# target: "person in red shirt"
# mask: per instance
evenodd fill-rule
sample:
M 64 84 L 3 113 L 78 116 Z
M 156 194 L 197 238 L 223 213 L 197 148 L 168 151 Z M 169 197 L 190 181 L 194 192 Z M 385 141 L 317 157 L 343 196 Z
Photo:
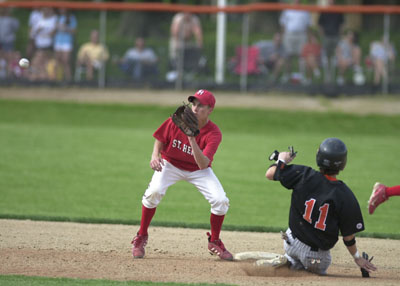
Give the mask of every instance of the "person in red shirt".
M 319 67 L 321 58 L 321 46 L 318 41 L 315 35 L 311 32 L 308 33 L 308 38 L 307 42 L 303 47 L 301 54 L 303 60 L 305 65 L 306 76 L 305 83 L 307 84 L 312 82 L 313 76 L 315 79 L 319 79 L 321 75 Z
M 148 229 L 157 207 L 169 187 L 179 181 L 184 180 L 194 185 L 211 205 L 211 214 L 210 218 L 211 234 L 207 231 L 208 241 L 208 248 L 211 254 L 215 254 L 224 260 L 233 260 L 232 254 L 227 250 L 219 237 L 224 218 L 229 208 L 229 201 L 221 184 L 211 168 L 212 161 L 222 138 L 221 132 L 217 125 L 208 119 L 215 106 L 215 98 L 210 91 L 202 89 L 187 98 L 192 105 L 192 110 L 198 119 L 200 132 L 198 136 L 192 137 L 185 135 L 173 122 L 171 117 L 164 121 L 154 134 L 155 141 L 150 163 L 150 167 L 155 171 L 149 185 L 142 198 L 142 214 L 140 228 L 132 242 L 134 258 L 143 258 L 145 254 L 145 246 L 148 240 Z

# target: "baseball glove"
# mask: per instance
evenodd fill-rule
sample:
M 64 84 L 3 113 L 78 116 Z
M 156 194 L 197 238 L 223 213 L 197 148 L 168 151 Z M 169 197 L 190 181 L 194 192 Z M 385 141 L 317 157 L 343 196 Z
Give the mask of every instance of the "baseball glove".
M 175 125 L 180 128 L 185 135 L 190 136 L 197 136 L 199 133 L 198 120 L 196 116 L 191 109 L 188 104 L 184 104 L 180 106 L 176 109 L 176 110 L 171 116 L 171 118 Z

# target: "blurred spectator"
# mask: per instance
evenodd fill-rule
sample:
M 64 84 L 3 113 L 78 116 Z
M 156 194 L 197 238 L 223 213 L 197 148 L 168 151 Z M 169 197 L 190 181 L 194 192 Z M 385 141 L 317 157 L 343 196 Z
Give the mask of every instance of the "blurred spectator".
M 200 52 L 203 46 L 203 34 L 201 24 L 199 19 L 196 15 L 186 12 L 176 13 L 172 20 L 170 31 L 170 44 L 169 49 L 170 55 L 170 62 L 172 69 L 177 70 L 179 65 L 178 60 L 182 60 L 183 55 L 185 55 L 183 61 L 187 61 L 191 60 L 190 52 L 194 53 L 196 57 L 195 62 L 200 56 Z
M 33 57 L 35 50 L 35 42 L 33 32 L 33 27 L 37 25 L 43 14 L 41 9 L 35 9 L 31 11 L 28 22 L 29 30 L 28 35 L 29 33 L 28 45 L 27 43 L 26 52 L 26 56 L 29 60 Z
M 63 71 L 61 67 L 58 63 L 54 55 L 50 58 L 49 58 L 46 66 L 47 78 L 50 81 L 62 81 L 63 79 Z
M 357 85 L 362 85 L 365 80 L 362 69 L 360 65 L 361 61 L 361 50 L 358 44 L 358 37 L 356 33 L 350 30 L 344 34 L 337 47 L 336 52 L 338 70 L 337 83 L 339 85 L 343 85 L 345 82 L 345 78 L 344 80 L 345 73 L 349 68 L 353 68 L 354 73 L 353 78 Z
M 251 46 L 237 46 L 235 50 L 235 55 L 230 60 L 228 64 L 228 68 L 235 74 L 240 75 L 244 74 L 251 75 L 258 75 L 265 72 L 266 69 L 263 62 L 261 58 L 259 46 L 255 45 Z
M 109 57 L 109 53 L 107 47 L 99 42 L 99 34 L 98 30 L 92 30 L 90 36 L 90 41 L 82 45 L 79 50 L 77 56 L 77 61 L 76 68 L 77 66 L 76 76 L 76 80 L 80 81 L 80 76 L 83 71 L 86 73 L 86 80 L 92 80 L 94 76 L 94 70 L 100 70 L 108 59 Z
M 342 13 L 321 13 L 318 20 L 318 24 L 322 40 L 323 50 L 323 59 L 325 79 L 326 82 L 331 82 L 334 72 L 334 63 L 335 51 L 340 38 L 341 30 L 342 26 L 344 22 L 344 17 Z M 336 1 L 332 0 L 328 0 L 328 6 L 334 5 Z
M 311 83 L 313 78 L 318 79 L 322 76 L 319 68 L 321 63 L 321 46 L 317 38 L 314 33 L 310 31 L 308 34 L 308 38 L 307 42 L 303 47 L 301 55 L 305 65 L 305 70 L 306 76 L 303 83 L 307 84 Z
M 260 57 L 262 62 L 268 70 L 269 77 L 269 81 L 274 82 L 277 80 L 284 64 L 284 60 L 285 54 L 283 45 L 282 40 L 282 35 L 278 32 L 274 34 L 274 35 L 272 40 L 260 41 L 254 44 L 259 48 L 260 52 Z
M 6 53 L 14 50 L 14 46 L 16 37 L 16 34 L 19 28 L 19 20 L 12 16 L 11 15 L 11 8 L 7 7 L 3 7 L 5 8 L 0 8 L 0 48 L 1 52 L 5 52 Z
M 133 80 L 137 81 L 151 77 L 157 75 L 158 72 L 157 67 L 158 58 L 154 51 L 150 48 L 145 46 L 145 40 L 139 37 L 135 41 L 135 45 L 131 48 L 126 51 L 122 59 L 117 60 L 117 62 L 122 71 L 131 76 Z
M 35 50 L 31 65 L 30 74 L 29 78 L 34 81 L 37 80 L 48 80 L 47 65 L 49 60 L 53 55 L 53 40 L 57 25 L 57 17 L 52 8 L 46 7 L 42 9 L 42 16 L 38 20 L 32 27 L 32 35 L 34 40 Z
M 6 79 L 8 74 L 7 71 L 7 63 L 6 59 L 0 56 L 0 80 L 4 80 Z
M 8 63 L 11 59 L 14 51 L 14 45 L 16 37 L 16 33 L 19 28 L 19 22 L 16 18 L 11 16 L 11 10 L 9 7 L 0 8 L 0 78 L 7 78 L 7 67 Z
M 57 23 L 57 29 L 54 40 L 54 45 L 55 57 L 57 65 L 56 70 L 61 70 L 62 75 L 63 79 L 69 82 L 72 78 L 71 74 L 71 55 L 73 51 L 74 45 L 74 35 L 76 31 L 77 25 L 77 21 L 74 15 L 70 13 L 67 9 L 61 8 L 59 11 L 59 15 Z
M 286 73 L 293 73 L 293 62 L 296 58 L 298 61 L 303 47 L 303 46 L 307 41 L 307 31 L 311 24 L 311 14 L 307 11 L 295 10 L 289 9 L 287 10 L 283 10 L 279 20 L 283 33 L 283 43 L 285 51 L 286 58 L 285 62 L 286 68 Z M 301 0 L 293 0 L 293 5 L 298 5 Z M 284 74 L 283 80 L 284 82 L 288 80 L 288 76 Z
M 389 66 L 393 66 L 395 58 L 395 51 L 393 45 L 383 39 L 372 42 L 370 45 L 369 58 L 370 59 L 374 74 L 373 79 L 373 83 L 375 86 L 379 85 L 383 81 L 388 79 L 388 70 Z

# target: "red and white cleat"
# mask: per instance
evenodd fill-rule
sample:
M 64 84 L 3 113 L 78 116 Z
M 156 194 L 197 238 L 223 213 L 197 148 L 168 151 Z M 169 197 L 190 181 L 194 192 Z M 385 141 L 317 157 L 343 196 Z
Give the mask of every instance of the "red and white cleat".
M 369 208 L 369 213 L 372 214 L 373 214 L 375 210 L 379 205 L 389 199 L 388 198 L 386 195 L 386 186 L 378 182 L 374 185 L 372 192 L 372 193 L 368 202 Z
M 221 240 L 222 239 L 214 240 L 216 241 L 211 241 L 211 236 L 209 232 L 207 232 L 208 240 L 208 249 L 211 255 L 218 255 L 221 259 L 226 260 L 232 261 L 233 260 L 233 256 L 232 255 L 225 247 Z
M 133 246 L 133 250 L 132 250 L 134 259 L 135 258 L 143 258 L 145 254 L 145 249 L 144 247 L 146 246 L 148 239 L 148 235 L 141 235 L 137 234 L 133 239 L 131 243 Z

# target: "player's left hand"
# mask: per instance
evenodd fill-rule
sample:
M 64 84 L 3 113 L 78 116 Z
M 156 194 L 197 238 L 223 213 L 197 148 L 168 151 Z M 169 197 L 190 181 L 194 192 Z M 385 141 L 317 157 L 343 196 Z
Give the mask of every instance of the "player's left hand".
M 190 143 L 192 143 L 196 142 L 196 138 L 193 136 L 187 136 Z
M 368 260 L 362 257 L 355 259 L 355 262 L 359 267 L 364 269 L 369 272 L 376 271 L 377 269 L 375 265 L 371 263 L 371 260 Z

